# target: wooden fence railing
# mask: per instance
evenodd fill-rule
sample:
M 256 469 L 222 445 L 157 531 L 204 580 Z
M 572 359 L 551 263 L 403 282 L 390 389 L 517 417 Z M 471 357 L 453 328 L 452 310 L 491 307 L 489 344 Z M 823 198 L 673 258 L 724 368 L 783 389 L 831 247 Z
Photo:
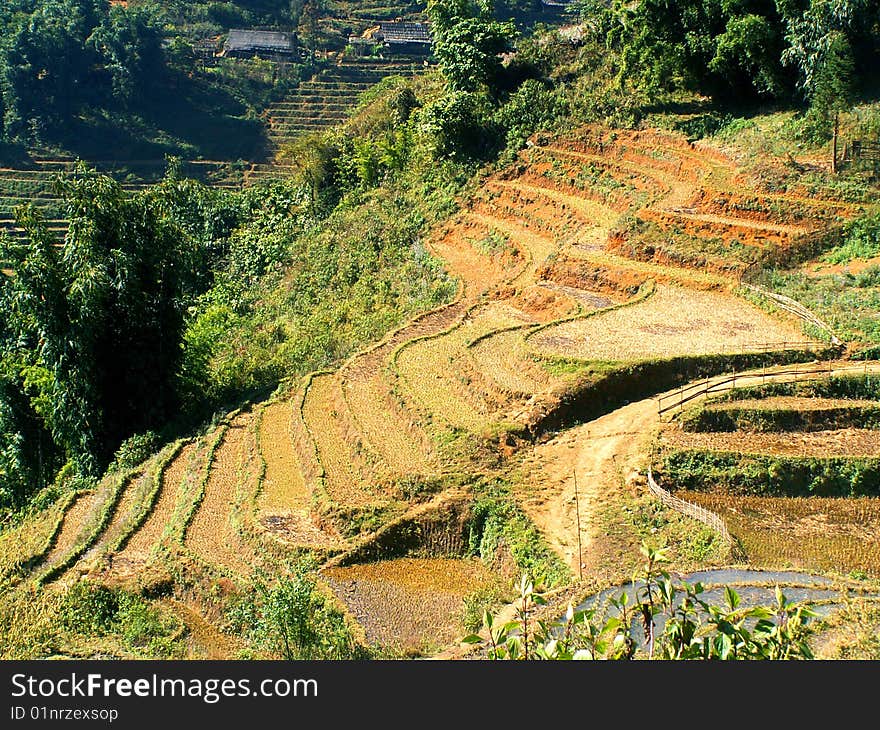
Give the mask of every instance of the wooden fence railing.
M 657 400 L 659 416 L 673 409 L 681 409 L 687 402 L 716 393 L 723 392 L 736 388 L 737 378 L 741 382 L 754 380 L 760 378 L 760 384 L 785 377 L 795 380 L 804 379 L 808 380 L 826 376 L 833 370 L 830 365 L 820 365 L 821 369 L 817 369 L 814 364 L 796 364 L 784 370 L 778 370 L 767 373 L 767 371 L 739 373 L 734 372 L 720 378 L 710 378 L 687 385 L 683 385 L 677 390 L 658 396 Z
M 707 509 L 677 497 L 658 485 L 653 476 L 652 468 L 649 464 L 647 475 L 647 483 L 650 491 L 665 505 L 677 511 L 701 522 L 717 532 L 730 547 L 732 556 L 736 559 L 745 559 L 745 556 L 738 542 L 731 534 L 725 522 L 721 516 Z
M 811 382 L 829 377 L 833 373 L 868 372 L 868 362 L 847 366 L 835 365 L 831 362 L 815 364 L 816 363 L 795 364 L 783 370 L 735 372 L 720 378 L 711 378 L 687 385 L 658 397 L 658 416 L 672 410 L 678 408 L 695 399 L 715 393 L 724 392 L 735 388 L 738 380 L 749 385 L 760 385 L 778 380 Z
M 829 325 L 820 319 L 811 311 L 807 307 L 793 299 L 784 295 L 769 291 L 761 287 L 749 284 L 743 285 L 749 290 L 770 300 L 778 307 L 794 315 L 808 323 L 828 333 L 831 339 L 832 346 L 841 346 L 843 343 L 834 333 Z

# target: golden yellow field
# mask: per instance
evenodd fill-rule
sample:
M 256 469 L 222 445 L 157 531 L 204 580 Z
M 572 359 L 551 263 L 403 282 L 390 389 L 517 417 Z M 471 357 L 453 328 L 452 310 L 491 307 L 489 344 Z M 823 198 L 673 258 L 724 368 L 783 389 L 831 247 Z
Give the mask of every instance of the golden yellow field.
M 464 606 L 464 597 L 478 589 L 497 584 L 497 579 L 479 560 L 447 558 L 401 558 L 373 563 L 331 568 L 322 571 L 322 577 L 363 627 L 368 640 L 400 649 L 420 649 L 455 640 L 467 633 L 461 625 Z
M 804 339 L 798 326 L 780 321 L 745 301 L 717 292 L 688 289 L 659 284 L 654 295 L 635 305 L 564 323 L 544 329 L 528 339 L 530 346 L 537 354 L 588 360 L 623 362 L 717 353 L 747 351 L 767 343 L 799 342 Z
M 265 472 L 255 508 L 258 529 L 288 546 L 322 548 L 338 546 L 340 537 L 327 529 L 319 529 L 311 519 L 313 491 L 311 486 L 306 484 L 300 460 L 291 440 L 291 426 L 299 405 L 297 399 L 277 401 L 267 406 L 263 411 L 260 427 L 259 440 L 260 453 L 265 464 Z
M 521 315 L 517 316 L 517 310 L 497 304 L 490 304 L 480 308 L 466 318 L 462 324 L 446 334 L 418 341 L 402 349 L 397 356 L 396 363 L 403 389 L 423 409 L 434 418 L 453 426 L 476 432 L 480 432 L 491 419 L 497 405 L 487 391 L 479 373 L 472 368 L 466 348 L 468 342 L 492 330 L 524 323 Z
M 259 564 L 252 546 L 244 541 L 234 520 L 234 511 L 239 509 L 248 491 L 252 492 L 256 487 L 257 472 L 255 436 L 253 432 L 253 413 L 242 413 L 235 417 L 218 448 L 204 490 L 204 495 L 191 522 L 186 531 L 185 546 L 205 562 L 228 569 L 240 575 L 249 575 Z
M 266 464 L 266 469 L 257 505 L 259 511 L 267 513 L 285 513 L 295 510 L 308 509 L 310 502 L 310 492 L 305 486 L 299 461 L 291 443 L 290 426 L 292 415 L 292 403 L 286 399 L 267 405 L 263 411 L 260 429 L 260 449 Z
M 664 444 L 674 448 L 754 454 L 769 454 L 785 456 L 822 457 L 849 456 L 880 456 L 880 433 L 872 429 L 855 429 L 849 428 L 823 431 L 774 433 L 716 432 L 684 432 L 670 428 L 664 435 Z
M 50 566 L 60 561 L 72 550 L 87 531 L 89 525 L 93 522 L 109 496 L 109 485 L 105 482 L 94 491 L 78 498 L 65 514 L 61 529 L 52 549 L 46 557 L 45 564 Z
M 0 537 L 0 583 L 3 575 L 14 570 L 15 566 L 28 563 L 43 550 L 47 542 L 51 538 L 59 519 L 62 518 L 62 507 L 67 503 L 62 500 L 50 508 L 27 517 L 19 525 L 5 530 Z M 76 498 L 85 505 L 88 501 L 88 495 Z
M 477 343 L 469 350 L 476 367 L 490 378 L 497 388 L 515 395 L 530 396 L 547 389 L 554 383 L 555 379 L 546 371 L 529 358 L 523 339 L 523 330 L 513 330 L 495 334 Z
M 206 444 L 202 441 L 194 441 L 185 445 L 164 471 L 162 475 L 162 483 L 158 498 L 151 512 L 140 528 L 134 532 L 123 550 L 114 556 L 113 561 L 114 570 L 123 566 L 128 569 L 143 566 L 165 534 L 182 508 L 184 497 L 195 489 L 196 482 L 204 477 Z
M 880 576 L 880 498 L 828 498 L 818 497 L 796 498 L 750 497 L 711 493 L 682 491 L 677 494 L 683 498 L 720 514 L 726 522 L 732 534 L 741 541 L 751 565 L 766 567 L 792 567 L 807 570 L 829 570 L 844 574 L 850 571 L 862 572 L 875 577 Z
M 319 460 L 325 471 L 324 483 L 331 501 L 339 504 L 364 505 L 374 502 L 377 496 L 357 468 L 352 450 L 353 445 L 346 441 L 337 411 L 338 401 L 335 391 L 338 386 L 335 375 L 317 375 L 312 381 L 304 402 L 303 413 L 307 426 L 317 447 Z
M 400 405 L 393 402 L 390 380 L 381 369 L 377 369 L 370 377 L 352 382 L 347 380 L 343 383 L 344 393 L 353 417 L 364 436 L 380 455 L 390 477 L 411 474 L 427 475 L 436 471 L 437 466 L 429 444 L 421 431 Z

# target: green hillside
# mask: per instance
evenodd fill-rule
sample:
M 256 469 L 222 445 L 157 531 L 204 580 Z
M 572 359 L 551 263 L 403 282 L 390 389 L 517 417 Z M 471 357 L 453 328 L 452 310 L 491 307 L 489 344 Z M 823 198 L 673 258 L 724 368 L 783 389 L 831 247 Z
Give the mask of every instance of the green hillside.
M 880 87 L 873 62 L 880 47 L 880 4 L 708 2 L 573 3 L 565 8 L 433 0 L 426 6 L 260 1 L 185 3 L 19 0 L 0 12 L 0 137 L 0 263 L 0 621 L 2 658 L 362 659 L 367 658 L 875 658 L 880 584 L 877 427 L 880 279 Z M 352 54 L 347 39 L 380 19 L 430 20 L 432 55 Z M 297 44 L 267 59 L 217 55 L 229 28 L 297 31 Z M 628 606 L 648 622 L 664 614 L 655 647 L 639 645 L 640 624 L 612 619 L 617 593 L 636 574 L 648 579 L 652 591 Z M 596 593 L 608 597 L 601 609 L 572 613 L 562 642 L 531 620 L 553 620 Z M 705 571 L 707 593 L 676 583 L 679 575 Z M 742 607 L 726 587 L 767 603 Z M 797 602 L 762 592 L 771 581 Z M 674 591 L 695 609 L 674 613 Z

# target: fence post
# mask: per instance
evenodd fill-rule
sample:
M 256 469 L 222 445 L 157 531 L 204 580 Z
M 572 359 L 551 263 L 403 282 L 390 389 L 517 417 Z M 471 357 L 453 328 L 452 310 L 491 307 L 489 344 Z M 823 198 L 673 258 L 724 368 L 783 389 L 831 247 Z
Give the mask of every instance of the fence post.
M 579 506 L 578 485 L 576 475 L 576 470 L 573 469 L 574 487 L 576 510 L 576 514 L 578 537 L 578 562 L 579 578 L 583 580 L 583 567 L 581 541 L 581 528 L 579 510 Z

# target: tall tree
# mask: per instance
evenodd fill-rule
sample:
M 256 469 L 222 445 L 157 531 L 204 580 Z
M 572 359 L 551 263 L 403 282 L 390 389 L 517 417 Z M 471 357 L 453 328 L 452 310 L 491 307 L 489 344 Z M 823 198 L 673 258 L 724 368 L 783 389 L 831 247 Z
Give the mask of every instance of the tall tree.
M 491 0 L 429 0 L 427 8 L 433 39 L 433 49 L 441 70 L 453 91 L 473 92 L 486 87 L 491 88 L 501 72 L 502 66 L 501 54 L 511 50 L 516 31 L 512 22 L 503 22 L 495 19 Z
M 3 276 L 0 294 L 7 315 L 1 353 L 7 370 L 18 377 L 32 411 L 41 419 L 56 446 L 84 472 L 97 474 L 107 463 L 120 442 L 132 434 L 160 428 L 179 409 L 177 378 L 182 355 L 181 340 L 188 308 L 210 282 L 206 234 L 212 228 L 193 219 L 198 216 L 211 217 L 215 211 L 191 181 L 168 181 L 148 192 L 128 195 L 114 179 L 80 169 L 74 177 L 58 182 L 70 224 L 64 243 L 59 247 L 34 209 L 24 209 L 19 220 L 28 233 L 28 242 L 0 241 L 0 258 L 9 261 L 14 274 Z M 198 211 L 198 215 L 180 216 L 180 207 Z
M 837 171 L 837 155 L 840 112 L 845 111 L 851 107 L 855 96 L 855 64 L 850 44 L 843 32 L 832 33 L 827 49 L 815 74 L 811 102 L 811 112 L 817 115 L 832 132 L 832 146 L 831 165 L 833 173 Z

